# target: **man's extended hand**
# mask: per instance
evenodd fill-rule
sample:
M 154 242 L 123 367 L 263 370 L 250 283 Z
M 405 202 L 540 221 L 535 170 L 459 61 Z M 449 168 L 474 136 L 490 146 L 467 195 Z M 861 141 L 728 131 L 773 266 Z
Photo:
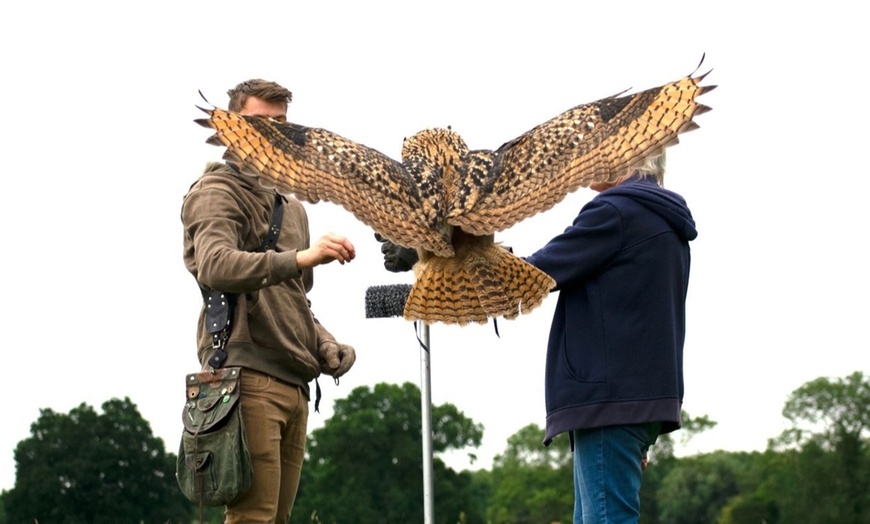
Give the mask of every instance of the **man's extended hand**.
M 327 233 L 316 241 L 313 245 L 306 249 L 297 252 L 297 267 L 301 269 L 310 268 L 336 260 L 343 264 L 354 259 L 356 255 L 354 246 L 348 239 L 342 236 L 331 233 Z

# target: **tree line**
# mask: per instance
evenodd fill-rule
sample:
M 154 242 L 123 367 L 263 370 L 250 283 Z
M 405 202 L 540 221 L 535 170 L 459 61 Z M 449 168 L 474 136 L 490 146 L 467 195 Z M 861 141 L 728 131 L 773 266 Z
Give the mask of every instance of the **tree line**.
M 793 523 L 870 524 L 870 378 L 859 371 L 840 379 L 818 378 L 799 387 L 788 398 L 781 414 L 791 423 L 789 429 L 771 439 L 765 452 L 715 452 L 679 458 L 674 455 L 675 435 L 690 437 L 715 426 L 709 418 L 685 415 L 683 431 L 661 437 L 652 450 L 650 466 L 643 475 L 641 524 L 766 524 Z M 14 488 L 0 493 L 0 524 L 198 523 L 198 508 L 179 493 L 174 476 L 176 455 L 165 448 L 129 398 L 105 401 L 100 413 L 84 403 L 65 414 L 43 409 L 31 428 L 31 436 L 19 442 L 14 451 L 16 478 Z M 336 401 L 333 415 L 309 435 L 308 451 L 291 523 L 350 524 L 423 522 L 423 493 L 420 389 L 415 384 L 379 384 L 355 388 L 347 397 Z M 484 429 L 451 404 L 432 406 L 435 521 L 440 524 L 549 524 L 573 521 L 572 456 L 564 434 L 548 447 L 541 446 L 543 429 L 532 423 L 511 436 L 489 470 L 453 471 L 437 455 L 448 450 L 472 450 L 480 445 Z M 206 522 L 223 522 L 221 508 L 208 508 Z

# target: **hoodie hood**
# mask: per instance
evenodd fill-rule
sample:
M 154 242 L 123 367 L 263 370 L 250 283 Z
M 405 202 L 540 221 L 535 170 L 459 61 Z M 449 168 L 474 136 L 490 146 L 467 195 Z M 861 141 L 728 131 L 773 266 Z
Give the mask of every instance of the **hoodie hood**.
M 615 196 L 627 196 L 662 217 L 679 235 L 687 240 L 693 240 L 698 236 L 694 220 L 684 198 L 678 194 L 663 188 L 650 178 L 633 177 L 616 186 L 604 191 L 600 195 Z

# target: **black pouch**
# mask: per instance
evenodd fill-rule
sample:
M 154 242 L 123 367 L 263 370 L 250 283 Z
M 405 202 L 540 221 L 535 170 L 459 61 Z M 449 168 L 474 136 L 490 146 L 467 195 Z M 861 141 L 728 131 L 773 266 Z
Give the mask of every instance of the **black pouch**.
M 178 456 L 176 474 L 180 489 L 189 500 L 205 506 L 222 506 L 234 501 L 251 487 L 253 472 L 239 403 L 241 367 L 229 367 L 189 374 L 186 378 L 187 397 L 182 415 L 184 426 Z

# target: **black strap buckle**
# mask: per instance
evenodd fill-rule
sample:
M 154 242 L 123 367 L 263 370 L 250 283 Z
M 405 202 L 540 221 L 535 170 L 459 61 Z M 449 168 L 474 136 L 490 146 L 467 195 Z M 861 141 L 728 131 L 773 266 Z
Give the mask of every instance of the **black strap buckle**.
M 212 368 L 217 369 L 222 367 L 226 360 L 228 355 L 225 349 L 221 348 L 215 350 L 210 358 L 209 357 L 208 363 Z
M 206 330 L 212 334 L 212 345 L 214 352 L 207 362 L 215 369 L 222 367 L 227 358 L 225 346 L 229 336 L 229 330 L 236 298 L 233 294 L 201 288 L 205 307 L 205 314 Z

